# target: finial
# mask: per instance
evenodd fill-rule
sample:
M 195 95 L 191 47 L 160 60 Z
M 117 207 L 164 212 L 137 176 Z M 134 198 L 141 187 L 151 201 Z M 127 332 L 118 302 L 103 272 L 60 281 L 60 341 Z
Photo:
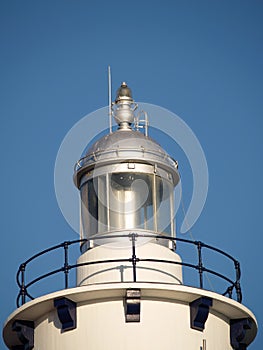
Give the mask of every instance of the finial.
M 132 93 L 131 90 L 126 83 L 127 82 L 122 82 L 116 93 L 115 105 L 116 107 L 113 113 L 115 121 L 119 126 L 120 129 L 130 129 L 131 125 L 134 121 L 134 101 L 132 97 Z
M 127 82 L 122 82 L 120 87 L 119 88 L 116 93 L 116 96 L 115 103 L 117 103 L 121 101 L 127 101 L 134 102 L 132 97 L 132 93 L 131 90 L 126 83 Z

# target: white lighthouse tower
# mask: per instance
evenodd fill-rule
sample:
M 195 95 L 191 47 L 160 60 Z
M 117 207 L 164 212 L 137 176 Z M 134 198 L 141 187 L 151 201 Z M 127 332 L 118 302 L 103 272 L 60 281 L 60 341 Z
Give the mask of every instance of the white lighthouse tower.
M 146 117 L 143 126 L 135 116 L 136 105 L 127 83 L 122 83 L 112 106 L 112 112 L 118 127 L 92 145 L 75 166 L 74 182 L 81 194 L 81 254 L 76 264 L 70 265 L 68 259 L 68 249 L 75 242 L 66 242 L 35 255 L 20 266 L 17 278 L 20 289 L 17 308 L 6 321 L 3 334 L 6 345 L 13 350 L 110 350 L 114 349 L 123 350 L 184 350 L 245 350 L 256 336 L 257 326 L 255 317 L 251 311 L 241 304 L 240 269 L 238 261 L 222 251 L 200 242 L 193 242 L 175 236 L 174 190 L 179 182 L 178 164 L 159 144 L 148 136 L 148 122 Z M 46 251 L 64 248 L 65 260 L 63 267 L 41 276 L 32 282 L 25 281 L 26 266 Z M 204 266 L 202 259 L 202 249 L 210 249 L 232 260 L 236 277 L 233 281 L 221 274 Z M 28 288 L 37 281 L 56 273 L 65 273 L 65 289 L 33 299 Z M 229 283 L 226 291 L 222 294 L 203 289 L 203 272 L 209 272 Z M 182 242 L 196 246 L 197 264 L 191 264 L 181 259 L 177 252 L 177 248 Z M 198 287 L 184 285 L 182 266 L 196 270 L 200 283 Z M 68 288 L 68 273 L 73 269 L 77 269 L 77 282 L 75 288 Z M 231 299 L 233 293 L 238 300 Z

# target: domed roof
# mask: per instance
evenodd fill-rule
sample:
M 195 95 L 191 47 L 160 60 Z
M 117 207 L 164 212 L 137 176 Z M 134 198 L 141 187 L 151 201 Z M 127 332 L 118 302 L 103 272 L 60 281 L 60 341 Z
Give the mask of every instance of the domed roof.
M 104 136 L 94 143 L 87 151 L 86 155 L 99 152 L 102 152 L 106 150 L 114 149 L 123 148 L 123 147 L 133 149 L 144 148 L 148 150 L 151 150 L 159 152 L 163 154 L 167 154 L 163 149 L 156 141 L 149 137 L 147 137 L 141 132 L 129 129 L 118 129 L 118 130 L 105 136 Z
M 129 128 L 120 129 L 101 138 L 92 145 L 78 162 L 75 166 L 74 181 L 78 188 L 79 186 L 80 180 L 83 175 L 91 170 L 95 167 L 126 162 L 136 162 L 149 164 L 155 164 L 160 167 L 168 169 L 173 173 L 177 172 L 177 162 L 170 157 L 165 151 L 156 141 L 140 132 Z

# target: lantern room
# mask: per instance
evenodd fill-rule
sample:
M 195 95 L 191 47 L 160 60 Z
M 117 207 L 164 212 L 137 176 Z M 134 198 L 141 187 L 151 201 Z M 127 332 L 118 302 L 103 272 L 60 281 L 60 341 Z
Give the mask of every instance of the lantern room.
M 111 109 L 118 126 L 117 130 L 103 137 L 93 144 L 75 166 L 74 181 L 80 191 L 81 201 L 81 229 L 83 237 L 89 239 L 96 236 L 120 232 L 128 234 L 131 230 L 139 230 L 140 232 L 163 233 L 175 237 L 174 210 L 174 190 L 179 181 L 178 163 L 166 153 L 160 145 L 148 136 L 148 120 L 144 121 L 143 132 L 139 131 L 141 125 L 134 112 L 137 107 L 132 98 L 132 94 L 126 83 L 122 83 Z

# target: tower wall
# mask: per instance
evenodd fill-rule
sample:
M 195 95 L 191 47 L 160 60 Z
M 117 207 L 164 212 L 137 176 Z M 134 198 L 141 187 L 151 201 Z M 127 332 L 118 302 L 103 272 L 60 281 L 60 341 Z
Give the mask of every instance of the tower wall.
M 182 272 L 181 259 L 178 254 L 177 254 L 166 247 L 155 243 L 148 243 L 136 248 L 136 256 L 140 259 L 147 259 L 166 260 L 172 263 L 156 262 L 136 262 L 136 280 L 139 282 L 148 282 L 169 283 L 182 284 Z M 108 262 L 98 264 L 79 267 L 77 271 L 77 285 L 79 286 L 97 283 L 122 282 L 133 282 L 134 277 L 132 263 L 127 261 L 119 261 L 117 262 Z M 87 262 L 111 260 L 118 259 L 132 259 L 132 249 L 130 248 L 116 249 L 105 246 L 99 246 L 89 250 L 80 256 L 77 263 L 80 264 Z
M 163 349 L 167 350 L 178 349 L 196 349 L 231 350 L 230 325 L 230 320 L 251 319 L 251 325 L 245 343 L 249 344 L 254 338 L 256 333 L 256 322 L 252 313 L 245 307 L 237 302 L 218 294 L 181 285 L 154 284 L 148 283 L 117 283 L 101 285 L 78 287 L 46 295 L 24 305 L 11 315 L 4 328 L 4 338 L 10 349 L 15 345 L 15 335 L 11 328 L 14 320 L 30 320 L 34 322 L 34 350 L 70 350 L 74 349 L 107 350 L 117 349 L 122 350 L 142 350 L 149 349 L 158 350 Z M 53 300 L 63 297 L 76 303 L 76 321 L 75 328 L 63 331 L 63 327 Z M 205 321 L 203 331 L 191 328 L 191 303 L 201 297 L 211 298 L 212 303 Z M 140 291 L 140 316 L 138 322 L 127 322 L 126 293 L 134 288 Z
M 38 320 L 35 332 L 35 348 L 39 350 L 51 350 L 56 349 L 71 350 L 75 348 L 79 350 L 85 349 L 96 350 L 110 350 L 114 349 L 127 350 L 142 350 L 149 349 L 158 350 L 163 349 L 167 350 L 182 349 L 199 349 L 203 344 L 203 339 L 205 339 L 208 349 L 219 350 L 228 350 L 232 349 L 230 345 L 228 320 L 221 315 L 210 314 L 206 325 L 206 329 L 203 333 L 190 328 L 190 320 L 189 307 L 188 303 L 176 303 L 172 300 L 141 300 L 141 319 L 140 323 L 126 323 L 124 309 L 123 300 L 112 300 L 110 301 L 98 301 L 95 303 L 82 303 L 78 304 L 78 325 L 75 330 L 63 333 L 56 326 L 59 322 L 55 311 L 51 311 L 48 315 L 45 315 Z

